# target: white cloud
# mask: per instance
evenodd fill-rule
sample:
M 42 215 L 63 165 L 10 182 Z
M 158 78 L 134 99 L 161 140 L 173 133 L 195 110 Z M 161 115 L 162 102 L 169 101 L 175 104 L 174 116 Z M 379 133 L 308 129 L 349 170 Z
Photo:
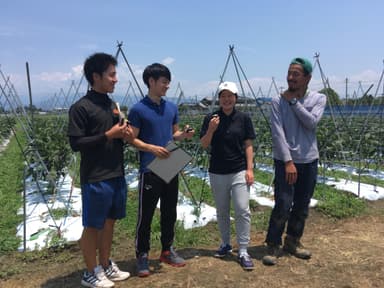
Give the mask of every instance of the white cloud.
M 171 88 L 170 89 L 167 93 L 168 96 L 173 96 L 177 88 L 179 82 L 180 84 L 182 91 L 183 91 L 186 98 L 189 98 L 197 96 L 198 100 L 204 97 L 212 97 L 212 96 L 215 92 L 218 86 L 218 81 L 208 81 L 204 82 L 188 81 L 184 81 L 180 82 L 179 81 L 175 79 L 175 81 L 172 80 Z
M 67 72 L 56 71 L 52 72 L 44 72 L 32 75 L 32 92 L 38 98 L 42 95 L 53 95 L 61 90 L 67 91 L 70 87 L 73 80 L 77 84 L 83 72 L 83 65 L 75 65 Z M 174 76 L 170 89 L 166 95 L 173 97 L 179 82 L 186 98 L 195 98 L 200 99 L 204 97 L 212 97 L 218 86 L 219 80 L 208 80 L 204 81 L 177 79 L 177 75 L 172 75 Z M 374 95 L 377 89 L 377 85 L 381 74 L 373 69 L 366 69 L 348 77 L 348 97 L 355 95 L 360 98 L 372 83 L 374 87 L 368 93 Z M 118 82 L 114 95 L 125 95 L 130 88 L 134 90 L 136 95 L 140 94 L 137 86 L 126 64 L 120 59 L 118 68 Z M 273 97 L 276 93 L 276 89 L 272 81 L 272 77 L 250 77 L 248 80 L 256 97 Z M 28 94 L 26 78 L 25 74 L 12 74 L 9 78 L 21 98 Z M 328 76 L 330 87 L 336 91 L 342 99 L 345 97 L 346 85 L 345 77 L 334 75 Z M 142 81 L 142 75 L 145 65 L 129 64 L 143 93 L 146 93 L 146 88 Z M 316 70 L 308 87 L 312 90 L 320 90 L 324 88 L 321 78 Z M 285 77 L 283 76 L 279 78 L 274 78 L 277 90 L 286 89 L 287 85 Z M 242 78 L 244 90 L 246 96 L 251 96 L 248 83 Z M 161 62 L 169 64 L 176 60 L 171 57 L 167 57 Z M 224 78 L 225 81 L 235 81 L 239 86 L 239 83 L 235 76 Z M 86 92 L 86 81 L 83 81 L 83 87 L 79 91 L 80 94 Z
M 16 37 L 14 36 L 20 37 L 25 35 L 24 31 L 18 29 L 12 25 L 4 25 L 0 26 L 0 37 Z
M 352 75 L 350 78 L 351 81 L 362 81 L 363 78 L 365 83 L 366 82 L 370 81 L 373 83 L 377 83 L 379 79 L 380 76 L 378 72 L 373 70 L 365 70 L 359 73 L 360 74 Z
M 116 88 L 119 89 L 121 85 L 123 87 L 128 87 L 128 86 L 130 82 L 135 85 L 134 86 L 135 90 L 136 89 L 136 85 L 131 72 L 128 68 L 125 62 L 121 62 L 117 68 L 117 74 L 119 82 Z M 130 68 L 131 68 L 135 78 L 139 85 L 142 85 L 142 76 L 143 70 L 142 66 L 133 64 L 130 64 Z
M 73 67 L 72 68 L 72 72 L 75 77 L 81 77 L 83 73 L 83 65 L 78 65 Z
M 375 93 L 380 76 L 379 72 L 369 69 L 368 69 L 348 77 L 348 93 L 349 97 L 355 93 L 359 98 L 368 89 L 371 84 L 374 84 L 373 88 L 369 91 L 370 95 Z M 256 97 L 272 97 L 276 95 L 276 93 L 287 88 L 286 78 L 281 78 L 281 79 L 270 77 L 252 77 L 247 79 Z M 211 81 L 199 84 L 183 82 L 182 85 L 185 89 L 186 95 L 212 95 L 216 90 L 218 85 L 218 81 Z M 330 87 L 338 93 L 341 98 L 345 97 L 346 85 L 346 77 L 332 75 L 328 77 Z M 309 89 L 314 90 L 320 90 L 324 88 L 324 85 L 320 76 L 315 73 L 309 85 Z M 248 96 L 250 96 L 250 90 L 246 81 L 242 79 L 242 84 L 244 89 L 244 93 Z M 239 83 L 236 79 L 235 81 L 240 89 Z M 231 79 L 227 78 L 223 80 L 234 81 Z
M 341 98 L 344 98 L 346 93 L 348 93 L 348 97 L 355 95 L 360 98 L 368 89 L 373 83 L 375 85 L 369 90 L 369 94 L 374 94 L 377 88 L 377 84 L 379 84 L 380 74 L 376 71 L 369 69 L 367 69 L 351 76 L 343 77 L 332 75 L 328 77 L 329 84 L 331 88 L 337 92 Z M 313 87 L 319 90 L 324 87 L 320 78 L 318 79 L 312 79 L 311 83 Z
M 277 94 L 279 89 L 283 89 L 285 88 L 282 88 L 286 86 L 286 82 L 284 82 L 277 80 L 272 77 L 256 77 L 248 79 L 248 81 L 256 97 L 271 97 Z M 244 80 L 242 84 L 243 85 L 245 94 L 246 94 L 251 91 L 249 91 L 248 83 Z
M 64 72 L 43 72 L 35 76 L 40 80 L 50 82 L 59 82 L 66 81 L 70 79 L 71 79 L 72 73 Z
M 166 57 L 166 58 L 162 60 L 162 64 L 166 65 L 170 65 L 171 64 L 176 61 L 175 60 L 175 59 L 171 57 Z

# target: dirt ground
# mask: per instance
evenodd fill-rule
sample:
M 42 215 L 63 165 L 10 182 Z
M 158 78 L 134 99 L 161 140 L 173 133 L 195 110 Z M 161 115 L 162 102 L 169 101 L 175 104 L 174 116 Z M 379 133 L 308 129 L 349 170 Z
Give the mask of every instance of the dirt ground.
M 197 249 L 178 249 L 179 254 L 187 259 L 187 267 L 175 268 L 159 263 L 157 250 L 151 252 L 151 276 L 144 278 L 137 277 L 135 270 L 135 261 L 133 257 L 132 247 L 126 247 L 125 243 L 114 249 L 115 261 L 119 264 L 120 268 L 131 272 L 132 276 L 124 282 L 116 283 L 115 287 L 196 287 L 266 287 L 270 288 L 295 287 L 340 287 L 344 288 L 365 287 L 384 287 L 384 212 L 384 201 L 380 200 L 371 203 L 372 215 L 336 221 L 328 218 L 314 210 L 310 212 L 303 241 L 304 245 L 312 250 L 313 256 L 310 260 L 302 260 L 286 255 L 279 259 L 278 265 L 271 267 L 264 266 L 260 261 L 266 250 L 263 244 L 265 234 L 261 232 L 253 234 L 249 252 L 254 259 L 255 269 L 249 272 L 243 271 L 236 261 L 236 250 L 233 256 L 224 260 L 212 257 L 217 245 L 213 243 L 212 247 L 201 247 Z M 59 263 L 53 259 L 46 261 L 37 260 L 33 265 L 26 266 L 24 271 L 6 280 L 0 280 L 0 287 L 4 288 L 17 287 L 80 287 L 80 281 L 83 269 L 83 264 L 78 247 L 74 245 L 70 254 L 75 255 L 63 263 Z M 0 259 L 3 264 L 13 265 L 11 259 Z

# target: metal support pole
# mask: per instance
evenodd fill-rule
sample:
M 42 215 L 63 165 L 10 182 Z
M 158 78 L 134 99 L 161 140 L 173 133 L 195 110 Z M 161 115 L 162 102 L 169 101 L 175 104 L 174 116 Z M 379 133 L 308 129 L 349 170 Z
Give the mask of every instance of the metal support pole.
M 23 185 L 24 189 L 23 194 L 23 212 L 24 216 L 23 232 L 23 252 L 26 252 L 26 216 L 27 218 L 26 211 L 26 171 L 28 167 L 26 162 L 24 169 L 23 176 Z
M 30 80 L 29 65 L 27 61 L 26 63 L 27 80 L 28 84 L 29 100 L 29 106 L 31 118 L 31 119 L 33 123 L 33 106 L 32 99 L 31 84 Z

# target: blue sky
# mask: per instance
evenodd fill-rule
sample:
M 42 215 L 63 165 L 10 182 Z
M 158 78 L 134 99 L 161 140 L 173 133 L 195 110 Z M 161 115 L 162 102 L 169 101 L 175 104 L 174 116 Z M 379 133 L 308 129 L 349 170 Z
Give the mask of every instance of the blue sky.
M 229 52 L 229 45 L 233 45 L 236 56 L 255 93 L 260 89 L 264 96 L 272 84 L 272 76 L 280 89 L 286 87 L 285 76 L 289 62 L 293 57 L 302 56 L 313 60 L 314 53 L 320 53 L 320 64 L 332 87 L 344 97 L 345 91 L 345 78 L 349 81 L 349 94 L 358 90 L 359 80 L 363 89 L 367 89 L 370 84 L 375 84 L 373 93 L 383 70 L 384 49 L 383 22 L 384 0 L 353 1 L 335 0 L 312 1 L 306 0 L 281 0 L 259 1 L 253 0 L 139 1 L 121 0 L 109 1 L 69 0 L 63 1 L 33 0 L 3 1 L 0 11 L 0 68 L 5 75 L 9 76 L 22 100 L 26 102 L 28 90 L 24 63 L 28 62 L 31 75 L 32 92 L 35 102 L 50 98 L 61 89 L 67 91 L 73 81 L 79 81 L 83 62 L 86 57 L 95 52 L 104 52 L 115 54 L 117 50 L 117 41 L 123 42 L 123 50 L 144 92 L 146 88 L 142 85 L 141 74 L 146 65 L 156 62 L 164 63 L 170 68 L 173 77 L 168 96 L 173 96 L 179 83 L 186 96 L 200 98 L 214 93 L 224 69 Z M 119 81 L 115 94 L 124 94 L 132 78 L 123 59 L 119 58 Z M 231 61 L 223 79 L 238 82 Z M 312 82 L 312 89 L 321 89 L 319 69 L 315 69 Z

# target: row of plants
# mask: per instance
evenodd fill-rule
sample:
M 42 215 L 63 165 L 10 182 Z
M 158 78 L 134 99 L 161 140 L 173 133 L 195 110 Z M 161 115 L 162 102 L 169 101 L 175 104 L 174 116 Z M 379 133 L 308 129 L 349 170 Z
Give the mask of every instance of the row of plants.
M 79 159 L 78 155 L 74 155 L 70 148 L 66 134 L 67 128 L 67 115 L 42 115 L 34 118 L 33 125 L 34 140 L 33 144 L 40 154 L 49 172 L 56 180 L 66 173 L 70 173 L 73 178 L 78 180 L 78 161 L 73 165 L 73 159 Z M 205 171 L 208 166 L 208 151 L 202 149 L 199 140 L 199 131 L 204 115 L 190 115 L 186 114 L 181 116 L 180 128 L 187 124 L 193 127 L 196 132 L 194 138 L 191 140 L 181 142 L 180 145 L 193 156 L 194 161 L 193 165 Z M 270 131 L 265 118 L 261 117 L 257 118 L 257 114 L 253 116 L 257 138 L 254 142 L 256 155 L 255 161 L 259 163 L 267 163 L 271 165 Z M 185 182 L 187 187 L 180 187 L 186 195 L 192 199 L 198 210 L 202 202 L 212 205 L 214 201 L 209 196 L 210 194 L 209 187 L 206 186 L 201 179 L 196 179 L 190 178 Z M 127 145 L 125 151 L 125 160 L 129 167 L 138 167 L 138 152 L 134 147 Z M 267 185 L 271 185 L 271 175 L 260 177 L 256 176 L 256 180 Z M 366 176 L 363 180 L 373 180 Z M 257 151 L 262 151 L 261 156 L 256 156 L 261 154 Z M 255 174 L 260 175 L 261 171 Z M 379 181 L 378 185 L 383 184 Z M 319 131 L 320 136 L 322 131 Z M 194 191 L 192 195 L 191 191 Z
M 377 169 L 379 170 L 383 168 L 382 157 L 377 157 L 382 147 L 382 139 L 384 131 L 379 118 L 376 122 L 372 121 L 372 125 L 365 129 L 366 133 L 362 136 L 363 138 L 358 155 L 354 150 L 356 143 L 359 139 L 352 141 L 350 135 L 352 131 L 359 130 L 364 123 L 364 118 L 357 118 L 350 122 L 355 125 L 341 131 L 334 132 L 335 127 L 334 122 L 331 118 L 326 117 L 321 120 L 318 130 L 318 139 L 320 150 L 320 158 L 321 162 L 325 167 L 337 163 L 347 164 L 358 168 L 360 172 L 366 168 Z M 78 179 L 78 164 L 73 167 L 73 159 L 79 159 L 77 154 L 74 155 L 69 146 L 68 139 L 66 134 L 67 128 L 67 115 L 45 115 L 34 118 L 34 146 L 39 152 L 51 176 L 55 179 L 69 172 L 74 176 L 73 178 Z M 180 127 L 182 128 L 187 124 L 194 128 L 196 132 L 194 137 L 190 140 L 178 143 L 193 156 L 193 165 L 202 169 L 206 169 L 208 165 L 209 152 L 201 147 L 199 140 L 200 128 L 205 115 L 192 115 L 184 114 L 180 116 L 181 118 Z M 271 138 L 270 129 L 266 119 L 259 112 L 252 115 L 257 139 L 254 142 L 255 162 L 271 164 L 272 157 L 271 150 Z M 138 153 L 136 149 L 130 145 L 126 145 L 125 154 L 125 158 L 126 164 L 130 167 L 138 167 Z M 359 134 L 355 133 L 355 138 L 358 138 Z
M 348 161 L 361 162 L 376 162 L 383 158 L 383 151 L 384 129 L 383 120 L 379 117 L 373 117 L 367 120 L 367 118 L 360 116 L 355 116 L 344 120 L 340 119 L 336 122 L 332 117 L 324 117 L 319 124 L 318 131 L 318 139 L 320 150 L 320 158 L 326 161 L 333 161 L 343 162 Z
M 2 115 L 4 116 L 0 116 L 0 141 L 4 139 L 7 139 L 10 135 L 12 130 L 16 123 L 16 121 L 14 117 L 10 117 L 9 115 Z
M 383 144 L 384 140 L 384 120 L 382 116 L 378 115 L 351 115 L 348 117 L 341 117 L 336 118 L 329 116 L 324 116 L 319 123 L 317 130 L 318 143 L 321 161 L 329 163 L 347 163 L 360 169 L 370 166 L 374 169 L 381 169 L 383 165 L 384 148 Z M 259 111 L 247 111 L 251 116 L 255 130 L 256 138 L 253 143 L 254 145 L 254 151 L 257 157 L 271 158 L 272 148 L 268 109 L 264 109 Z M 184 143 L 179 143 L 188 151 L 196 151 L 199 147 L 199 135 L 201 126 L 205 115 L 200 114 L 192 115 L 186 113 L 181 116 L 181 128 L 187 123 L 194 128 L 196 133 L 192 141 Z M 205 162 L 203 159 L 197 163 Z
M 68 142 L 67 131 L 68 123 L 66 115 L 41 115 L 33 118 L 33 141 L 30 143 L 31 149 L 35 149 L 38 153 L 46 166 L 49 175 L 45 175 L 55 182 L 62 176 L 68 173 L 68 167 L 72 158 L 72 152 Z M 36 158 L 37 153 L 30 153 L 28 156 L 32 158 L 28 162 L 33 163 L 40 160 Z

